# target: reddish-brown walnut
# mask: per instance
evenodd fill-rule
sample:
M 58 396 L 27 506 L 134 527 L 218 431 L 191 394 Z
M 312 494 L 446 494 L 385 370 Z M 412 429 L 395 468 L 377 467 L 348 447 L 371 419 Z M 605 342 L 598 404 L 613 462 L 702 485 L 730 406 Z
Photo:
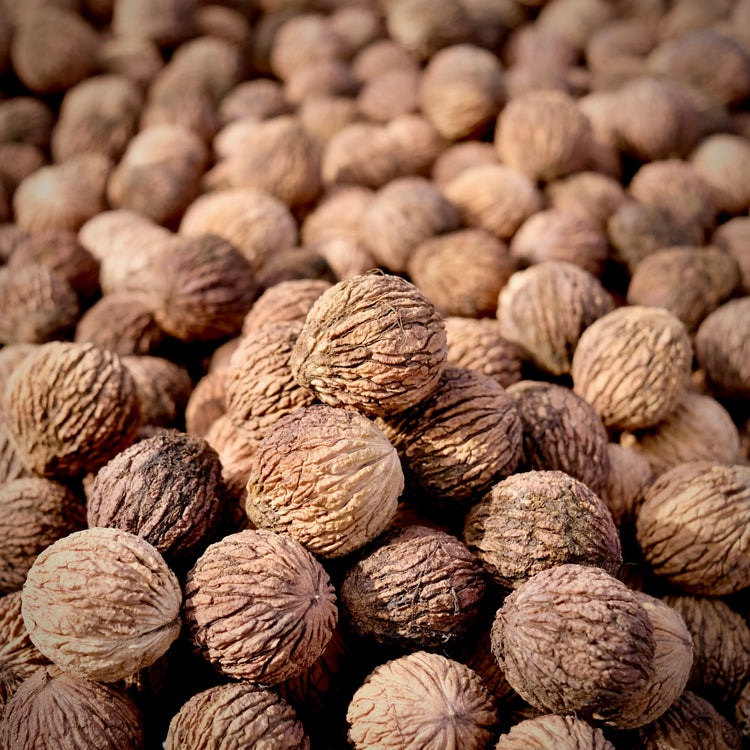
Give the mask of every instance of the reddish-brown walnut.
M 608 447 L 610 471 L 607 483 L 600 495 L 612 514 L 618 527 L 629 526 L 634 521 L 636 508 L 642 499 L 646 490 L 653 480 L 653 473 L 648 462 L 636 452 L 626 446 L 616 443 L 609 443 Z
M 264 290 L 254 303 L 244 319 L 242 327 L 242 335 L 245 336 L 265 326 L 291 321 L 298 321 L 303 322 L 307 314 L 314 303 L 322 293 L 332 286 L 331 282 L 324 279 L 296 279 L 280 282 Z
M 355 631 L 378 642 L 410 648 L 437 649 L 462 639 L 477 616 L 485 589 L 482 567 L 463 543 L 451 534 L 421 526 L 409 526 L 392 534 L 375 549 L 348 570 L 340 591 L 342 607 Z
M 636 533 L 644 558 L 656 575 L 662 577 L 687 592 L 699 595 L 720 596 L 738 591 L 750 585 L 750 550 L 743 520 L 750 506 L 750 467 L 739 465 L 723 465 L 705 461 L 692 461 L 677 466 L 658 477 L 647 491 L 636 517 Z
M 492 629 L 493 651 L 511 686 L 528 702 L 544 711 L 596 718 L 600 712 L 610 713 L 619 705 L 624 705 L 650 677 L 655 650 L 653 626 L 647 612 L 634 592 L 601 568 L 562 563 L 539 572 L 510 594 L 498 611 Z
M 557 750 L 615 750 L 614 745 L 606 739 L 601 729 L 596 728 L 585 721 L 574 716 L 543 715 L 536 718 L 526 719 L 511 727 L 508 732 L 500 736 L 494 750 L 547 750 L 553 747 Z
M 28 469 L 45 476 L 78 476 L 96 470 L 121 450 L 132 443 L 140 423 L 139 410 L 135 381 L 117 356 L 88 344 L 65 342 L 48 342 L 28 355 L 13 372 L 6 386 L 2 408 L 6 416 L 6 427 L 13 446 Z
M 303 544 L 312 552 L 323 557 L 342 556 L 360 548 L 380 534 L 391 522 L 404 485 L 403 473 L 396 450 L 378 426 L 357 412 L 321 404 L 315 404 L 294 410 L 271 425 L 253 457 L 247 489 L 246 512 L 256 526 L 290 535 Z
M 436 653 L 419 651 L 382 664 L 372 672 L 354 694 L 347 710 L 348 740 L 356 750 L 400 750 L 406 747 L 419 747 L 425 750 L 443 750 L 450 747 L 473 748 L 487 747 L 497 719 L 491 697 L 479 676 L 467 666 Z
M 351 406 L 369 415 L 383 415 L 395 413 L 418 403 L 436 387 L 446 359 L 446 338 L 443 320 L 434 307 L 415 286 L 399 277 L 380 274 L 367 274 L 339 282 L 320 296 L 310 311 L 293 350 L 290 363 L 295 380 L 312 391 L 319 400 L 332 405 Z
M 280 750 L 309 750 L 310 742 L 292 707 L 283 699 L 269 689 L 245 682 L 215 686 L 196 694 L 184 704 L 170 722 L 164 746 L 167 750 L 182 750 L 188 747 L 200 747 L 206 750 L 229 750 L 230 746 L 257 747 L 267 746 Z
M 320 655 L 330 639 L 337 620 L 334 591 L 325 569 L 300 543 L 289 537 L 264 530 L 247 530 L 228 536 L 208 547 L 189 572 L 185 586 L 184 618 L 194 649 L 223 674 L 263 685 L 275 685 L 309 668 Z
M 37 557 L 29 572 L 23 589 L 22 614 L 32 642 L 47 657 L 66 672 L 104 682 L 115 682 L 154 662 L 165 653 L 179 633 L 181 626 L 180 610 L 182 594 L 178 580 L 155 548 L 143 539 L 122 530 L 111 528 L 93 528 L 75 532 L 53 543 Z

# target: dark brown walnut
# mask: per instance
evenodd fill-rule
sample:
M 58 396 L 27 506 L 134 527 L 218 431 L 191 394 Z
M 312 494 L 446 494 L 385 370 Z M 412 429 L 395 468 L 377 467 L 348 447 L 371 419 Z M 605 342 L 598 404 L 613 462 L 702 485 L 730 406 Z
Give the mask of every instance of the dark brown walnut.
M 39 477 L 24 477 L 3 483 L 0 487 L 0 536 L 2 540 L 0 558 L 0 591 L 5 592 L 20 590 L 36 557 L 53 542 L 86 526 L 86 512 L 84 502 L 63 484 Z
M 690 155 L 690 161 L 702 177 L 714 190 L 718 211 L 733 214 L 739 214 L 746 210 L 750 202 L 750 182 L 748 182 L 747 173 L 750 168 L 750 145 L 744 137 L 727 133 L 718 133 L 705 137 Z
M 287 248 L 267 259 L 257 276 L 257 282 L 261 288 L 269 288 L 284 281 L 311 279 L 321 279 L 333 283 L 338 280 L 337 276 L 321 253 L 311 245 Z
M 226 410 L 226 368 L 207 373 L 197 381 L 188 399 L 184 415 L 186 432 L 205 437 L 214 421 L 224 414 Z
M 511 686 L 527 701 L 537 708 L 559 714 L 595 718 L 602 712 L 610 713 L 628 701 L 650 677 L 655 650 L 652 620 L 634 592 L 601 568 L 562 563 L 537 573 L 509 595 L 497 613 L 492 629 L 493 651 Z
M 741 444 L 739 431 L 730 414 L 720 402 L 710 396 L 688 391 L 674 412 L 653 428 L 633 433 L 622 433 L 620 442 L 647 461 L 654 475 L 659 475 L 681 463 L 697 460 L 708 460 L 726 464 L 741 463 Z
M 584 269 L 572 263 L 551 260 L 535 264 L 514 274 L 499 292 L 497 314 L 501 335 L 522 347 L 531 357 L 539 368 L 555 375 L 570 373 L 573 353 L 584 330 L 595 321 L 613 309 L 613 299 L 597 278 Z
M 703 319 L 731 295 L 740 282 L 739 266 L 731 254 L 715 246 L 688 247 L 678 246 L 658 250 L 642 260 L 633 273 L 627 291 L 627 304 L 665 308 L 679 318 L 691 332 L 696 330 Z
M 750 585 L 750 552 L 744 534 L 744 521 L 750 502 L 750 467 L 738 464 L 729 466 L 705 461 L 692 461 L 677 466 L 658 477 L 648 490 L 637 512 L 636 523 L 637 539 L 645 559 L 654 573 L 688 593 L 710 596 L 720 596 L 736 592 Z
M 0 343 L 5 344 L 26 342 L 39 344 L 68 337 L 80 316 L 80 308 L 77 294 L 62 274 L 39 263 L 31 263 L 15 267 L 8 265 L 0 267 L 0 296 L 4 300 L 0 321 Z
M 636 508 L 642 499 L 647 488 L 653 480 L 653 473 L 647 460 L 629 447 L 616 443 L 609 443 L 608 447 L 610 471 L 607 483 L 600 493 L 600 496 L 610 510 L 618 527 L 630 526 L 634 522 Z
M 390 535 L 370 553 L 349 568 L 340 590 L 342 608 L 354 630 L 363 636 L 385 644 L 414 649 L 439 649 L 462 639 L 479 613 L 486 585 L 481 565 L 462 542 L 451 534 L 421 526 L 409 526 Z
M 513 401 L 502 386 L 490 377 L 474 370 L 447 365 L 431 395 L 415 406 L 379 422 L 401 457 L 406 474 L 434 498 L 454 505 L 470 502 L 490 488 L 493 484 L 514 471 L 522 454 L 522 429 L 520 417 Z
M 22 618 L 21 609 L 21 590 L 0 597 L 0 632 L 3 636 L 0 640 L 0 713 L 23 681 L 48 664 L 49 660 L 32 644 Z
M 492 144 L 482 141 L 468 140 L 448 145 L 436 158 L 431 170 L 431 178 L 435 185 L 445 194 L 445 189 L 450 182 L 464 171 L 475 167 L 500 164 Z M 451 202 L 455 202 L 454 198 L 450 198 Z
M 636 739 L 638 746 L 647 750 L 655 750 L 666 747 L 671 748 L 693 747 L 698 748 L 712 748 L 712 750 L 740 750 L 742 743 L 739 732 L 711 703 L 689 690 L 685 690 L 669 709 L 656 720 L 638 729 Z
M 194 32 L 195 17 L 198 7 L 196 0 L 167 0 L 156 7 L 146 0 L 114 0 L 112 7 L 112 30 L 115 34 L 126 38 L 147 39 L 161 47 L 177 45 L 189 38 Z
M 741 279 L 740 290 L 746 294 L 750 293 L 750 255 L 744 249 L 750 238 L 750 216 L 736 216 L 719 225 L 711 235 L 711 244 L 723 248 L 735 259 L 739 267 Z
M 335 406 L 351 406 L 368 415 L 386 415 L 401 411 L 421 401 L 436 388 L 446 357 L 446 335 L 442 317 L 416 287 L 400 277 L 373 273 L 338 282 L 319 297 L 308 314 L 290 359 L 294 380 L 312 391 L 319 400 Z
M 49 144 L 52 131 L 55 123 L 55 116 L 49 106 L 42 99 L 31 96 L 15 96 L 0 102 L 0 143 L 15 142 L 28 143 L 44 150 Z
M 8 380 L 2 405 L 7 420 L 6 428 L 14 448 L 26 467 L 39 474 L 51 477 L 79 476 L 98 469 L 118 452 L 132 443 L 140 423 L 139 408 L 135 381 L 117 356 L 92 345 L 67 342 L 50 342 L 40 346 L 23 360 Z
M 247 530 L 227 536 L 208 547 L 188 574 L 185 585 L 184 619 L 194 650 L 223 674 L 263 685 L 275 685 L 309 668 L 320 655 L 330 639 L 337 620 L 334 589 L 323 567 L 300 543 L 289 537 L 264 530 Z
M 217 452 L 202 438 L 171 430 L 132 445 L 117 455 L 97 473 L 87 500 L 88 527 L 108 527 L 117 528 L 143 538 L 152 545 L 170 562 L 192 561 L 209 540 L 224 505 L 225 491 L 221 476 L 222 468 Z
M 271 425 L 252 458 L 245 505 L 248 517 L 258 527 L 290 535 L 315 554 L 327 558 L 342 556 L 362 547 L 380 534 L 390 524 L 404 486 L 403 472 L 396 450 L 379 427 L 356 411 L 319 404 L 294 409 Z
M 407 264 L 409 278 L 435 306 L 441 314 L 473 318 L 494 316 L 500 291 L 520 265 L 517 259 L 511 257 L 506 244 L 485 230 L 468 228 L 428 239 L 417 245 Z
M 523 456 L 520 462 L 530 470 L 559 470 L 584 483 L 596 494 L 600 495 L 607 485 L 609 474 L 608 434 L 596 412 L 591 405 L 568 388 L 556 384 L 525 380 L 512 385 L 507 391 L 518 407 L 523 429 Z
M 627 195 L 619 181 L 608 175 L 593 171 L 583 171 L 551 182 L 546 186 L 545 193 L 552 207 L 566 213 L 578 215 L 605 230 L 609 218 L 627 199 Z
M 478 371 L 492 378 L 505 388 L 522 378 L 522 364 L 527 358 L 527 353 L 521 346 L 502 336 L 499 321 L 491 319 L 478 319 L 453 316 L 446 316 L 445 321 L 448 351 L 446 363 L 459 367 L 463 367 Z
M 750 395 L 750 338 L 747 333 L 750 322 L 750 296 L 743 296 L 724 303 L 705 318 L 699 327 L 694 338 L 695 353 L 698 364 L 705 372 L 709 381 L 721 395 L 747 399 Z
M 187 701 L 171 719 L 164 747 L 168 750 L 180 750 L 187 747 L 200 747 L 206 750 L 226 750 L 238 744 L 244 747 L 260 747 L 264 745 L 282 750 L 309 750 L 310 743 L 303 726 L 297 718 L 294 710 L 285 700 L 269 689 L 243 682 L 215 686 L 198 693 Z
M 571 371 L 575 392 L 592 404 L 607 428 L 634 430 L 652 427 L 667 417 L 677 408 L 686 390 L 692 366 L 692 345 L 684 324 L 666 309 L 637 306 L 625 306 L 613 310 L 592 323 L 581 335 L 572 358 Z
M 527 719 L 512 726 L 508 732 L 500 735 L 494 750 L 546 750 L 553 747 L 557 750 L 615 750 L 614 745 L 606 739 L 601 729 L 596 728 L 585 721 L 574 716 L 545 715 L 535 718 Z
M 182 594 L 178 580 L 155 548 L 143 539 L 117 528 L 90 528 L 72 533 L 49 546 L 37 557 L 29 572 L 23 589 L 22 614 L 32 642 L 47 657 L 66 672 L 102 682 L 115 682 L 154 662 L 165 653 L 180 631 Z
M 436 653 L 419 651 L 384 663 L 374 669 L 354 694 L 347 710 L 348 740 L 356 750 L 399 750 L 404 747 L 417 746 L 426 750 L 443 750 L 448 747 L 485 748 L 491 740 L 497 719 L 491 696 L 477 674 L 467 666 Z
M 517 589 L 533 576 L 554 566 L 574 563 L 579 566 L 598 566 L 614 576 L 618 574 L 622 564 L 622 550 L 617 528 L 607 506 L 587 486 L 561 471 L 533 471 L 517 473 L 494 485 L 484 498 L 470 509 L 466 517 L 463 533 L 464 541 L 480 561 L 494 582 L 505 591 Z
M 683 617 L 693 644 L 694 660 L 687 687 L 717 705 L 730 704 L 737 700 L 750 675 L 750 628 L 744 618 L 724 601 L 714 597 L 703 597 L 669 594 L 663 600 Z

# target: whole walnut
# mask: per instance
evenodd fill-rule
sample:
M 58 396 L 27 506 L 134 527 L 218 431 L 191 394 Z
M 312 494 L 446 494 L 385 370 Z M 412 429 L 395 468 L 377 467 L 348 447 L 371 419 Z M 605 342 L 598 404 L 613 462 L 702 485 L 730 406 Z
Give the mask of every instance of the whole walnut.
M 49 105 L 39 98 L 30 96 L 16 96 L 3 100 L 0 104 L 0 142 L 6 143 L 11 142 L 28 143 L 42 149 L 46 149 L 49 145 L 52 130 L 55 124 L 56 118 Z
M 544 191 L 549 200 L 551 206 L 565 213 L 576 214 L 605 230 L 610 216 L 627 201 L 627 195 L 620 182 L 611 176 L 594 171 L 582 171 L 548 183 Z
M 735 259 L 739 267 L 741 279 L 740 289 L 746 294 L 750 293 L 750 254 L 744 251 L 750 235 L 750 216 L 737 216 L 719 225 L 711 235 L 711 244 L 724 249 Z
M 196 0 L 164 0 L 156 7 L 148 0 L 112 0 L 112 29 L 116 36 L 151 41 L 160 46 L 177 46 L 193 33 L 195 18 L 199 4 Z
M 450 182 L 464 171 L 475 167 L 500 164 L 492 143 L 474 140 L 467 140 L 448 145 L 436 158 L 431 170 L 431 178 L 435 185 L 445 194 L 445 189 Z M 477 199 L 481 198 L 481 191 L 477 192 Z M 451 202 L 456 202 L 454 198 L 450 198 Z
M 606 486 L 600 491 L 600 496 L 609 509 L 613 516 L 618 528 L 629 527 L 634 520 L 636 508 L 642 499 L 646 490 L 653 480 L 653 473 L 647 460 L 631 448 L 618 443 L 608 443 L 608 449 L 610 470 Z
M 401 68 L 385 68 L 381 73 L 366 80 L 359 91 L 356 100 L 357 112 L 367 120 L 378 123 L 385 124 L 398 115 L 414 112 L 418 109 L 418 98 L 420 78 L 420 70 L 412 65 Z
M 109 685 L 66 672 L 52 666 L 41 669 L 26 679 L 6 706 L 0 726 L 0 745 L 6 748 L 36 748 L 43 750 L 65 747 L 71 750 L 128 750 L 145 746 L 145 730 L 143 714 L 134 701 L 122 687 Z
M 572 563 L 602 568 L 614 576 L 619 573 L 622 563 L 622 550 L 617 528 L 607 507 L 586 485 L 560 471 L 532 471 L 517 473 L 497 483 L 466 515 L 463 536 L 468 547 L 478 558 L 494 582 L 504 590 L 516 590 L 534 575 L 553 566 Z
M 291 411 L 271 425 L 252 458 L 245 507 L 249 518 L 255 526 L 290 535 L 315 554 L 327 558 L 345 555 L 365 545 L 385 530 L 395 515 L 398 498 L 404 487 L 403 472 L 396 450 L 378 426 L 354 410 L 338 408 L 322 404 L 314 404 Z
M 6 428 L 14 448 L 26 467 L 41 475 L 52 477 L 74 477 L 96 470 L 121 450 L 132 443 L 140 423 L 139 409 L 135 381 L 116 355 L 91 345 L 68 342 L 51 342 L 41 345 L 24 359 L 8 380 L 2 405 L 6 418 Z
M 184 619 L 193 648 L 219 671 L 227 676 L 269 686 L 277 684 L 309 668 L 319 656 L 330 639 L 337 620 L 334 589 L 323 566 L 297 540 L 265 530 L 246 530 L 228 536 L 208 546 L 188 574 L 185 585 Z
M 226 412 L 226 369 L 220 369 L 206 374 L 198 380 L 189 397 L 184 414 L 186 432 L 200 436 L 205 437 L 213 422 Z
M 714 190 L 718 211 L 733 214 L 739 214 L 746 211 L 750 202 L 750 184 L 747 178 L 747 173 L 750 168 L 750 145 L 744 137 L 726 133 L 716 133 L 705 138 L 700 142 L 690 156 L 690 161 L 702 177 Z
M 572 359 L 571 370 L 575 392 L 591 403 L 608 428 L 633 430 L 653 427 L 677 408 L 686 390 L 692 366 L 692 346 L 685 325 L 668 310 L 638 306 L 624 306 L 611 311 L 589 325 L 580 337 Z
M 351 406 L 368 415 L 387 415 L 403 410 L 419 402 L 436 388 L 446 357 L 446 334 L 442 317 L 416 287 L 400 277 L 381 274 L 367 274 L 339 282 L 322 294 L 310 310 L 293 349 L 290 362 L 295 380 L 312 391 L 319 400 L 335 406 Z
M 347 710 L 348 740 L 356 750 L 398 750 L 412 746 L 432 750 L 443 750 L 448 747 L 475 748 L 486 747 L 491 739 L 497 718 L 491 697 L 477 673 L 465 665 L 436 653 L 418 651 L 383 663 L 374 669 L 354 694 Z
M 180 631 L 182 594 L 178 580 L 156 549 L 143 539 L 117 528 L 91 528 L 74 532 L 50 545 L 37 557 L 28 574 L 22 594 L 22 614 L 32 642 L 47 657 L 66 672 L 98 681 L 115 682 L 151 664 L 165 653 Z
M 0 409 L 0 486 L 15 479 L 34 475 L 24 465 L 13 447 L 7 432 L 4 415 Z M 4 384 L 0 381 L 0 390 Z
M 744 535 L 744 526 L 740 519 L 744 518 L 750 503 L 750 467 L 738 464 L 726 465 L 704 461 L 691 461 L 676 466 L 659 476 L 648 489 L 636 515 L 636 535 L 644 558 L 654 573 L 688 593 L 710 596 L 720 596 L 736 592 L 750 585 L 750 553 Z
M 601 729 L 596 728 L 585 721 L 574 716 L 562 716 L 551 714 L 524 720 L 512 726 L 508 732 L 500 735 L 494 750 L 546 750 L 553 747 L 557 750 L 615 750 L 614 745 L 606 739 Z
M 143 89 L 147 89 L 158 73 L 165 66 L 165 61 L 158 46 L 150 39 L 117 35 L 115 36 L 105 36 L 100 45 L 100 66 L 103 73 L 123 75 L 131 80 Z
M 222 124 L 225 125 L 233 121 L 248 117 L 254 117 L 261 120 L 287 113 L 290 108 L 283 95 L 283 87 L 279 81 L 265 78 L 259 78 L 239 82 L 224 96 L 219 104 L 218 113 Z
M 301 241 L 305 244 L 312 244 L 319 240 L 342 235 L 359 240 L 359 224 L 364 213 L 375 193 L 367 187 L 356 185 L 350 185 L 337 188 L 325 193 L 302 221 L 300 228 Z

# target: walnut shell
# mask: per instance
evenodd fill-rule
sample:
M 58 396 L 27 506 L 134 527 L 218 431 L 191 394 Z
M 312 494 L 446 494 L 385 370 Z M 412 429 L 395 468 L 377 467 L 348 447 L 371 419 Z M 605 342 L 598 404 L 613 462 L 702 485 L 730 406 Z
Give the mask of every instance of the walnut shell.
M 433 183 L 447 196 L 445 189 L 450 182 L 464 171 L 471 168 L 499 163 L 493 144 L 480 141 L 468 140 L 449 145 L 437 156 L 432 167 L 431 174 Z M 451 202 L 456 202 L 452 197 Z
M 503 606 L 498 610 L 492 629 L 493 651 L 511 686 L 528 702 L 544 711 L 596 718 L 601 711 L 609 712 L 628 701 L 651 675 L 655 644 L 651 620 L 635 593 L 601 568 L 562 563 L 539 572 L 506 597 Z
M 4 414 L 0 410 L 0 486 L 19 478 L 33 476 L 33 474 L 24 465 L 13 447 L 7 432 Z M 0 390 L 2 387 L 2 383 L 0 383 Z
M 279 81 L 264 78 L 241 81 L 223 97 L 219 105 L 218 111 L 222 124 L 226 125 L 231 122 L 246 117 L 255 117 L 258 121 L 289 113 L 289 105 L 284 98 L 282 85 Z
M 0 142 L 18 142 L 31 144 L 41 149 L 46 149 L 49 144 L 56 117 L 48 104 L 38 98 L 30 96 L 15 96 L 0 102 Z
M 485 590 L 485 582 L 481 566 L 464 544 L 450 534 L 420 526 L 410 526 L 391 535 L 369 554 L 349 568 L 340 590 L 342 607 L 355 631 L 378 642 L 407 648 L 438 649 L 464 637 L 478 613 Z
M 226 369 L 221 369 L 207 373 L 199 379 L 192 391 L 187 402 L 184 415 L 186 432 L 203 437 L 205 437 L 213 422 L 226 412 Z
M 549 30 L 558 33 L 576 49 L 582 49 L 587 38 L 596 30 L 607 23 L 613 14 L 613 7 L 605 0 L 558 0 L 558 2 L 546 4 L 541 10 L 537 20 L 539 28 L 543 31 Z
M 352 72 L 361 80 L 366 82 L 378 77 L 387 71 L 400 70 L 407 70 L 418 71 L 419 67 L 414 55 L 398 42 L 386 37 L 371 42 L 357 53 L 352 60 Z
M 139 425 L 139 409 L 135 381 L 117 356 L 88 344 L 65 342 L 52 342 L 42 345 L 22 361 L 14 371 L 6 386 L 2 408 L 6 416 L 8 434 L 17 453 L 27 467 L 39 474 L 52 477 L 78 476 L 96 470 L 133 441 Z
M 369 250 L 359 239 L 343 234 L 339 235 L 332 234 L 306 246 L 311 250 L 321 256 L 334 275 L 333 282 L 343 280 L 367 273 L 377 268 L 376 262 Z
M 351 185 L 334 190 L 323 195 L 312 210 L 303 219 L 300 229 L 301 240 L 305 244 L 312 244 L 318 241 L 326 239 L 332 236 L 344 236 L 359 240 L 359 225 L 362 217 L 374 194 L 372 190 L 363 186 Z
M 7 748 L 38 748 L 42 750 L 64 747 L 74 750 L 127 750 L 144 746 L 145 734 L 143 715 L 131 697 L 121 688 L 66 673 L 55 667 L 49 667 L 40 670 L 23 682 L 7 706 L 0 727 L 0 743 Z
M 365 119 L 378 123 L 387 123 L 396 116 L 417 111 L 420 80 L 420 71 L 412 66 L 392 69 L 386 67 L 380 74 L 369 79 L 363 84 L 357 96 L 356 103 L 357 110 Z
M 293 104 L 301 105 L 314 99 L 320 99 L 324 97 L 342 97 L 347 99 L 356 95 L 360 89 L 361 83 L 352 73 L 348 63 L 336 58 L 317 60 L 308 66 L 295 70 L 285 81 L 284 89 L 286 100 Z M 352 111 L 357 109 L 354 105 Z
M 738 214 L 745 212 L 750 204 L 750 184 L 746 176 L 750 166 L 750 145 L 745 138 L 727 133 L 717 133 L 703 139 L 690 156 L 690 161 L 704 180 L 713 188 L 716 199 L 716 205 L 719 212 Z
M 100 47 L 100 67 L 103 73 L 124 75 L 145 90 L 164 66 L 165 62 L 157 45 L 150 39 L 116 35 L 103 38 Z
M 591 403 L 608 428 L 641 429 L 656 425 L 676 409 L 685 393 L 692 366 L 692 347 L 684 324 L 667 310 L 637 306 L 625 306 L 608 313 L 592 323 L 582 334 L 572 358 L 571 371 L 575 392 Z
M 546 750 L 553 747 L 557 750 L 615 750 L 614 746 L 605 737 L 601 729 L 595 728 L 583 720 L 573 716 L 544 715 L 536 718 L 526 719 L 511 727 L 508 732 L 500 736 L 494 750 Z
M 233 744 L 239 743 L 246 747 L 260 747 L 264 744 L 279 750 L 309 750 L 310 742 L 292 707 L 283 699 L 270 690 L 248 683 L 234 683 L 209 688 L 191 697 L 171 719 L 164 747 L 169 750 L 200 746 L 206 750 L 227 750 Z
M 577 215 L 605 230 L 609 218 L 627 199 L 627 194 L 619 181 L 608 175 L 593 171 L 583 171 L 551 182 L 546 186 L 545 193 L 549 199 L 551 207 L 568 214 Z
M 162 0 L 156 8 L 149 0 L 112 0 L 112 30 L 117 37 L 131 38 L 151 41 L 160 46 L 174 46 L 182 42 L 192 34 L 196 15 L 199 4 L 196 0 Z
M 295 380 L 312 391 L 318 399 L 328 404 L 352 406 L 369 415 L 392 414 L 414 405 L 431 393 L 437 385 L 446 357 L 446 338 L 442 317 L 415 286 L 395 275 L 367 274 L 339 282 L 321 295 L 311 309 L 295 345 L 290 362 Z
M 37 170 L 44 166 L 47 162 L 45 154 L 37 147 L 29 143 L 21 142 L 6 142 L 0 144 L 0 177 L 9 197 L 23 180 Z
M 29 354 L 35 351 L 39 345 L 27 342 L 8 344 L 0 348 L 0 416 L 2 413 L 2 393 L 4 392 L 7 382 L 13 371 L 23 360 Z
M 176 638 L 181 628 L 180 609 L 182 594 L 178 581 L 161 556 L 148 542 L 130 533 L 115 528 L 92 528 L 72 533 L 49 546 L 37 557 L 29 572 L 23 589 L 22 614 L 31 639 L 40 651 L 66 672 L 104 682 L 113 682 L 130 675 L 158 659 Z
M 746 294 L 750 294 L 750 255 L 745 251 L 745 247 L 750 239 L 750 217 L 744 216 L 737 216 L 719 225 L 711 236 L 711 244 L 727 251 L 736 261 L 740 270 L 741 281 L 740 290 Z
M 245 507 L 249 518 L 257 526 L 290 535 L 303 544 L 313 553 L 325 558 L 341 556 L 360 548 L 380 534 L 391 523 L 404 483 L 402 470 L 396 450 L 377 426 L 355 411 L 317 404 L 300 408 L 278 419 L 268 430 L 252 460 Z
M 491 697 L 478 675 L 467 666 L 438 654 L 419 651 L 382 664 L 374 669 L 354 694 L 347 710 L 348 740 L 356 750 L 398 750 L 412 745 L 429 750 L 442 750 L 448 747 L 477 748 L 487 746 L 497 718 Z
M 608 449 L 610 470 L 607 483 L 600 493 L 601 498 L 610 510 L 618 527 L 629 526 L 634 521 L 636 509 L 643 497 L 646 490 L 653 480 L 653 473 L 647 460 L 630 448 L 617 443 L 608 443 Z
M 31 238 L 31 234 L 17 226 L 17 224 L 9 222 L 0 223 L 0 259 L 3 264 L 7 263 L 12 254 L 17 246 Z
M 689 593 L 712 596 L 720 596 L 738 591 L 750 585 L 750 552 L 743 533 L 744 525 L 738 520 L 745 517 L 750 499 L 750 467 L 739 465 L 726 466 L 706 461 L 691 461 L 677 466 L 658 477 L 647 491 L 636 516 L 636 535 L 644 558 L 656 575 L 664 578 Z
M 334 590 L 322 565 L 296 540 L 264 530 L 246 530 L 226 537 L 208 547 L 188 574 L 185 586 L 184 618 L 194 649 L 223 674 L 265 685 L 274 685 L 309 668 L 322 652 L 331 636 L 337 620 Z

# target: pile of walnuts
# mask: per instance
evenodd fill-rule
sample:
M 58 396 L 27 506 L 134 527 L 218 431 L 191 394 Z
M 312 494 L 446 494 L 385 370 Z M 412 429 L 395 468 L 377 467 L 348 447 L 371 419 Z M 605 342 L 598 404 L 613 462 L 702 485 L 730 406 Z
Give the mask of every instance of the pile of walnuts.
M 0 0 L 0 750 L 226 750 L 236 748 L 339 750 L 624 750 L 674 748 L 740 749 L 750 743 L 750 4 L 742 0 Z

